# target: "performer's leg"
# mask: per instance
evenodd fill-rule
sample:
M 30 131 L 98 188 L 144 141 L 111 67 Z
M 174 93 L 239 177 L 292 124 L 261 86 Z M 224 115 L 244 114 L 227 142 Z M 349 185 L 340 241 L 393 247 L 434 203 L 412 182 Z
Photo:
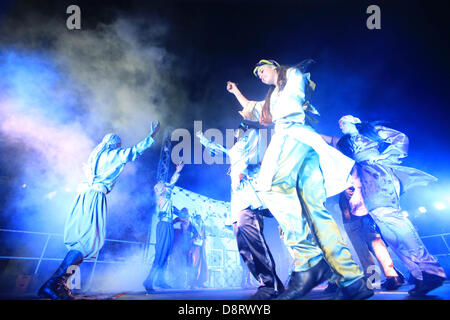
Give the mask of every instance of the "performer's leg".
M 281 188 L 277 186 L 273 186 L 271 192 L 261 192 L 265 203 L 277 221 L 283 233 L 283 240 L 293 259 L 293 272 L 299 272 L 308 270 L 323 259 L 323 254 L 310 231 L 309 226 L 302 214 L 302 209 L 294 186 L 288 189 Z
M 322 250 L 320 249 L 302 212 L 303 211 L 297 191 L 297 185 L 298 175 L 301 171 L 300 168 L 305 159 L 310 147 L 301 143 L 297 140 L 289 137 L 285 137 L 281 144 L 275 172 L 270 191 L 260 192 L 264 202 L 277 221 L 282 230 L 284 243 L 293 257 L 293 269 L 290 275 L 286 291 L 280 295 L 277 299 L 295 299 L 304 295 L 321 282 L 326 281 L 331 275 L 331 269 L 325 261 Z
M 381 287 L 386 290 L 395 290 L 402 286 L 404 282 L 404 278 L 402 274 L 398 273 L 394 267 L 393 261 L 387 248 L 382 238 L 378 227 L 373 219 L 369 214 L 361 218 L 362 226 L 361 234 L 367 244 L 370 251 L 377 259 L 379 263 L 382 268 L 383 273 L 386 277 L 386 280 L 382 283 Z
M 55 300 L 70 300 L 74 299 L 72 295 L 70 290 L 67 285 L 68 280 L 75 271 L 70 270 L 69 267 L 79 266 L 83 260 L 83 255 L 80 251 L 74 250 L 70 250 L 66 255 L 62 262 L 51 278 L 44 283 L 41 287 L 38 292 L 38 296 L 42 298 L 47 298 Z
M 275 261 L 267 243 L 263 232 L 264 226 L 264 212 L 270 212 L 268 211 L 270 210 L 267 209 L 263 210 L 258 210 L 258 214 L 257 216 L 259 224 L 260 233 L 262 242 L 267 250 L 267 254 L 271 262 L 272 270 L 272 274 L 274 275 L 275 279 L 276 290 L 280 293 L 284 291 L 284 287 L 283 283 L 276 273 L 276 266 Z M 270 214 L 271 218 L 272 217 L 274 216 Z
M 369 248 L 366 242 L 366 237 L 363 235 L 361 218 L 358 218 L 357 220 L 350 222 L 344 224 L 344 227 L 349 238 L 361 264 L 362 270 L 366 276 L 369 276 L 368 271 L 370 271 L 370 267 L 374 265 L 375 262 L 369 250 Z
M 325 207 L 326 195 L 324 185 L 324 181 L 317 153 L 315 153 L 311 148 L 300 172 L 299 186 L 300 192 L 307 210 L 303 214 L 308 217 L 309 222 L 312 226 L 313 231 L 326 258 L 331 267 L 341 276 L 339 283 L 343 286 L 348 286 L 357 280 L 362 278 L 363 274 L 358 266 L 352 258 L 350 251 L 344 242 L 337 225 L 332 216 Z
M 299 194 L 299 198 L 303 205 L 303 214 L 307 220 L 318 243 L 324 254 L 325 258 L 332 269 L 340 276 L 339 283 L 342 289 L 338 298 L 347 299 L 364 299 L 373 295 L 373 290 L 368 289 L 362 272 L 357 264 L 352 258 L 350 251 L 344 242 L 337 225 L 332 216 L 325 207 L 326 195 L 323 175 L 320 167 L 319 156 L 311 147 L 307 154 L 302 166 L 299 171 L 299 179 L 298 184 Z
M 398 277 L 398 275 L 394 268 L 392 259 L 382 238 L 375 222 L 370 215 L 366 215 L 361 218 L 361 235 L 363 240 L 367 245 L 372 254 L 375 256 L 382 267 L 384 275 L 387 277 Z
M 375 209 L 370 212 L 372 216 L 379 227 L 384 238 L 391 249 L 395 252 L 408 268 L 413 276 L 418 280 L 415 290 L 413 289 L 410 293 L 414 295 L 422 295 L 440 286 L 446 278 L 445 272 L 437 260 L 429 253 L 409 219 L 401 213 L 399 209 L 385 207 Z
M 276 291 L 282 290 L 282 283 L 276 274 L 274 261 L 266 242 L 263 233 L 263 217 L 258 211 L 248 208 L 241 211 L 239 215 L 239 220 L 233 224 L 234 231 L 236 236 L 239 251 L 243 260 L 254 277 L 261 281 L 264 284 L 252 298 L 257 299 L 269 299 L 276 295 Z
M 106 214 L 107 210 L 106 197 L 103 193 L 96 191 L 90 190 L 82 194 L 78 194 L 71 211 L 66 220 L 64 234 L 64 241 L 65 245 L 69 251 L 56 271 L 49 280 L 45 282 L 38 292 L 39 297 L 61 300 L 62 299 L 73 299 L 71 291 L 67 285 L 67 280 L 72 274 L 71 270 L 67 271 L 70 266 L 79 266 L 82 262 L 84 258 L 89 258 L 97 255 L 104 243 L 106 230 Z
M 168 264 L 168 260 L 173 248 L 174 238 L 174 230 L 171 222 L 164 222 L 163 227 L 163 232 L 164 236 L 162 236 L 164 239 L 162 246 L 160 262 L 160 267 L 156 276 L 155 281 L 155 285 L 162 288 L 167 289 L 171 288 L 167 283 L 165 279 L 165 275 Z
M 167 264 L 167 260 L 171 250 L 173 243 L 173 229 L 171 223 L 163 221 L 159 221 L 156 227 L 156 233 L 155 256 L 152 265 L 151 269 L 146 279 L 143 284 L 148 294 L 154 292 L 153 286 L 155 281 L 160 281 L 161 277 L 161 273 L 163 274 L 165 270 Z

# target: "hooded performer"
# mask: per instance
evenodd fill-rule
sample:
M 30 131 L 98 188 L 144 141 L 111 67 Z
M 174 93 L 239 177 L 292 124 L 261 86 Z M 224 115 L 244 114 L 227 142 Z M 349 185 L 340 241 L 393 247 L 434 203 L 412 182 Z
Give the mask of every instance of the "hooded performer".
M 332 216 L 325 207 L 326 198 L 342 192 L 349 186 L 347 179 L 355 162 L 330 146 L 308 124 L 306 112 L 318 113 L 308 102 L 306 98 L 307 89 L 315 86 L 308 73 L 303 73 L 300 68 L 280 66 L 276 61 L 262 59 L 254 69 L 254 74 L 265 84 L 270 86 L 266 99 L 260 102 L 250 101 L 245 98 L 234 83 L 230 83 L 230 92 L 234 94 L 244 109 L 240 112 L 245 119 L 258 120 L 264 124 L 275 123 L 275 132 L 265 153 L 257 183 L 257 189 L 267 207 L 277 220 L 283 231 L 285 244 L 293 250 L 295 265 L 286 291 L 280 295 L 277 299 L 296 299 L 304 296 L 316 286 L 331 277 L 330 266 L 339 276 L 339 291 L 335 299 L 365 299 L 373 295 L 373 290 L 368 288 L 362 272 L 352 257 L 350 251 L 344 242 L 337 225 Z
M 56 300 L 65 300 L 74 299 L 68 286 L 67 282 L 72 273 L 68 271 L 68 267 L 79 266 L 85 258 L 95 257 L 105 242 L 107 207 L 106 196 L 113 188 L 126 163 L 136 160 L 147 149 L 154 144 L 154 137 L 159 130 L 159 121 L 152 123 L 149 135 L 143 140 L 131 148 L 122 149 L 120 136 L 111 133 L 106 135 L 98 146 L 91 152 L 85 170 L 87 180 L 79 185 L 77 195 L 71 211 L 66 221 L 64 233 L 64 243 L 69 251 L 56 271 L 49 280 L 45 282 L 37 294 L 42 298 L 48 298 Z
M 399 165 L 408 154 L 409 139 L 405 134 L 381 125 L 377 122 L 364 122 L 350 114 L 339 119 L 339 125 L 344 135 L 340 138 L 323 136 L 325 140 L 356 161 L 356 175 L 359 179 L 362 198 L 365 206 L 377 224 L 385 241 L 407 267 L 416 280 L 416 286 L 409 291 L 410 295 L 421 296 L 440 286 L 446 278 L 445 272 L 436 259 L 427 250 L 409 219 L 402 214 L 400 207 L 400 195 L 411 188 L 417 186 L 425 186 L 429 183 L 438 180 L 434 177 L 417 169 Z

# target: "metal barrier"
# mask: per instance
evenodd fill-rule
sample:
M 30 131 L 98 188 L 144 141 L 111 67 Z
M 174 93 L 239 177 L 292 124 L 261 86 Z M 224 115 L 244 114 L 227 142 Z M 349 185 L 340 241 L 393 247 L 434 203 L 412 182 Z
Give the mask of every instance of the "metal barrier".
M 54 237 L 62 237 L 62 234 L 54 233 L 50 233 L 29 231 L 6 229 L 0 228 L 0 232 L 7 232 L 27 234 L 32 234 L 46 236 L 46 240 L 42 249 L 39 257 L 8 256 L 0 256 L 0 259 L 17 260 L 37 260 L 38 262 L 36 266 L 34 271 L 34 275 L 38 274 L 42 261 L 62 261 L 64 258 L 45 258 L 44 256 L 51 238 Z M 84 263 L 85 262 L 94 264 L 86 288 L 87 291 L 91 288 L 92 280 L 93 280 L 97 263 L 122 264 L 130 264 L 130 262 L 98 260 L 100 253 L 100 251 L 95 258 L 85 259 Z M 132 241 L 112 239 L 105 239 L 105 243 L 108 242 L 116 242 L 121 243 L 136 244 L 142 246 L 142 260 L 144 263 L 144 248 L 149 245 L 154 245 L 154 243 L 150 243 L 136 241 Z
M 444 233 L 440 234 L 426 236 L 422 236 L 419 238 L 424 239 L 437 238 L 441 238 L 446 247 L 447 251 L 447 253 L 439 254 L 432 254 L 435 256 L 445 256 L 450 255 L 450 247 L 448 243 L 445 238 L 446 236 L 450 237 L 450 233 Z
M 45 241 L 39 256 L 0 256 L 0 259 L 19 260 L 36 260 L 37 264 L 34 270 L 34 275 L 37 275 L 40 269 L 42 261 L 62 261 L 64 258 L 46 258 L 45 254 L 52 237 L 62 237 L 62 234 L 18 230 L 6 229 L 0 229 L 0 233 L 5 232 L 40 235 L 46 237 Z M 85 262 L 90 263 L 94 263 L 86 286 L 83 291 L 89 291 L 92 285 L 95 274 L 97 263 L 120 264 L 133 264 L 136 262 L 118 261 L 114 261 L 98 260 L 101 250 L 95 258 L 86 259 Z M 218 255 L 219 266 L 214 264 L 208 265 L 208 268 L 211 273 L 217 272 L 222 273 L 225 271 L 224 256 L 224 249 L 209 248 L 207 251 L 208 256 L 212 256 L 215 251 Z M 105 239 L 105 242 L 113 242 L 131 244 L 140 246 L 142 250 L 142 263 L 145 264 L 150 262 L 146 254 L 149 250 L 149 246 L 154 246 L 156 243 L 110 239 Z M 446 237 L 450 237 L 450 233 L 444 233 L 442 234 L 430 235 L 421 237 L 423 240 L 435 238 L 439 238 L 445 245 L 447 252 L 434 254 L 433 255 L 437 257 L 450 257 L 450 248 L 449 243 Z M 215 277 L 213 277 L 208 280 L 212 286 L 217 285 Z M 227 286 L 224 282 L 221 286 Z

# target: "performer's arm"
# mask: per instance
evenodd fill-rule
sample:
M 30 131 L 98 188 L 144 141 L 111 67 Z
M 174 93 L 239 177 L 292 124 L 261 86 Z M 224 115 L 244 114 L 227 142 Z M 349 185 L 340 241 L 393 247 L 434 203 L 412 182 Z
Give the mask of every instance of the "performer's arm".
M 336 148 L 337 146 L 337 144 L 339 140 L 339 138 L 334 136 L 329 136 L 321 134 L 320 134 L 321 136 L 325 141 L 326 142 L 330 145 Z
M 117 155 L 122 163 L 126 163 L 132 161 L 134 161 L 147 150 L 150 146 L 154 144 L 154 137 L 159 130 L 160 126 L 159 121 L 157 121 L 152 123 L 150 132 L 148 136 L 133 147 L 124 149 L 123 148 L 117 149 Z
M 406 135 L 400 132 L 393 129 L 381 126 L 376 126 L 376 129 L 378 129 L 378 134 L 385 142 L 390 144 L 382 153 L 383 158 L 392 158 L 397 159 L 406 157 L 408 154 L 409 139 Z
M 175 185 L 178 180 L 180 176 L 180 173 L 183 167 L 184 167 L 184 163 L 182 161 L 177 165 L 175 173 L 173 174 L 169 183 L 165 185 L 167 186 L 165 187 L 171 188 Z
M 201 144 L 212 151 L 218 151 L 223 153 L 226 155 L 228 155 L 229 150 L 222 146 L 218 144 L 213 142 L 208 139 L 199 131 L 196 135 L 199 139 Z
M 227 85 L 227 90 L 234 95 L 240 104 L 243 108 L 243 110 L 239 111 L 242 117 L 246 120 L 251 120 L 255 121 L 259 120 L 263 101 L 260 102 L 249 100 L 244 96 L 238 88 L 236 84 L 228 80 Z
M 236 83 L 229 81 L 227 83 L 227 90 L 234 95 L 244 109 L 247 106 L 251 101 L 246 98 L 237 87 Z

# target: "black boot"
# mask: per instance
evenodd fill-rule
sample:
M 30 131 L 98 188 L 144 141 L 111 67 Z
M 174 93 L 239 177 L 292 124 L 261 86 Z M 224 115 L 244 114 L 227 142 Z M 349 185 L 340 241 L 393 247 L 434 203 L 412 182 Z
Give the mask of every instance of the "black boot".
M 276 291 L 277 289 L 277 295 L 279 295 L 285 291 L 285 288 L 283 283 L 280 278 L 276 275 L 276 280 L 277 286 Z
M 329 280 L 328 285 L 324 290 L 323 292 L 326 294 L 330 294 L 335 293 L 338 291 L 338 285 L 334 282 L 330 282 Z
M 77 266 L 81 264 L 83 260 L 83 255 L 80 251 L 74 250 L 70 250 L 67 254 L 62 262 L 56 271 L 49 280 L 44 283 L 41 287 L 38 292 L 38 297 L 55 300 L 73 300 L 74 298 L 71 291 L 67 285 L 67 281 L 72 274 L 73 273 L 67 273 L 67 269 L 71 266 Z
M 399 271 L 401 270 L 398 270 L 394 265 L 394 269 L 398 275 L 400 281 L 403 283 L 405 282 L 405 276 Z
M 367 287 L 367 281 L 365 277 L 364 278 L 359 279 L 350 285 L 345 287 L 340 287 L 334 299 L 335 300 L 361 300 L 366 299 L 374 295 L 374 290 Z
M 258 287 L 257 292 L 250 297 L 249 300 L 269 300 L 273 299 L 285 291 L 284 285 L 277 275 L 275 275 L 276 289 L 272 280 L 271 282 L 270 282 L 265 285 L 261 286 Z
M 298 272 L 292 272 L 290 278 L 287 289 L 276 298 L 276 300 L 291 300 L 298 299 L 304 296 L 311 291 L 314 287 L 327 280 L 332 274 L 332 272 L 329 266 L 323 258 L 322 260 L 313 267 L 306 271 Z
M 276 297 L 277 293 L 277 291 L 275 291 L 274 287 L 260 286 L 257 290 L 255 294 L 254 294 L 248 299 L 251 300 L 270 300 Z
M 388 291 L 392 291 L 397 289 L 403 285 L 404 283 L 404 278 L 400 277 L 401 276 L 397 276 L 395 277 L 387 277 L 385 281 L 381 284 L 381 288 Z
M 423 280 L 417 280 L 416 278 L 416 285 L 413 289 L 409 290 L 409 294 L 412 296 L 424 296 L 429 292 L 441 286 L 446 279 L 442 277 L 431 274 L 424 272 L 422 272 L 423 276 Z

